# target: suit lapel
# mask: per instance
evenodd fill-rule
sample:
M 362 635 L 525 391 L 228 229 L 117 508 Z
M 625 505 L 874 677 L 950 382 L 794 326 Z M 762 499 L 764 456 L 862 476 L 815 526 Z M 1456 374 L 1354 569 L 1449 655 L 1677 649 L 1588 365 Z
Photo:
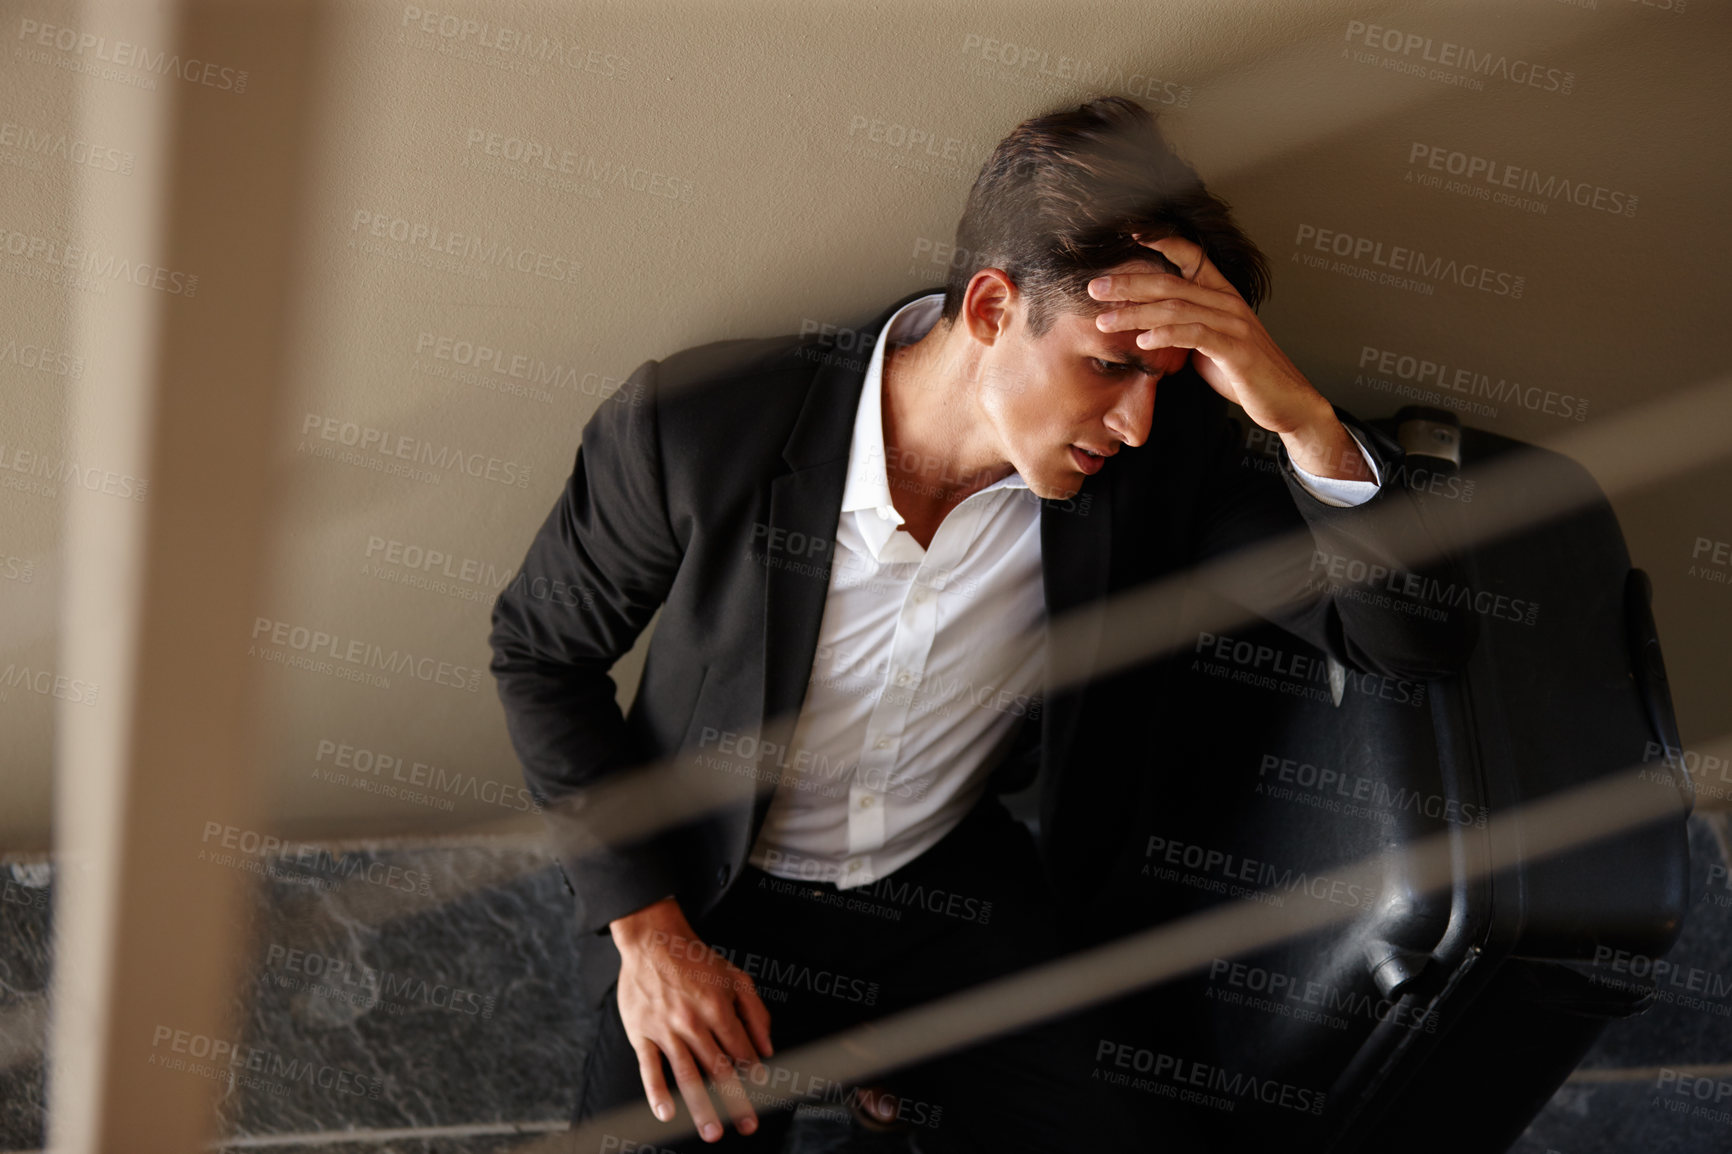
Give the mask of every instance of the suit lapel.
M 814 375 L 803 406 L 782 455 L 791 470 L 770 481 L 769 541 L 786 541 L 795 533 L 831 543 L 819 572 L 776 563 L 777 553 L 770 551 L 765 590 L 762 684 L 762 741 L 757 760 L 754 832 L 762 821 L 780 774 L 809 679 L 828 591 L 828 563 L 834 563 L 834 544 L 848 467 L 852 434 L 871 349 L 891 316 L 909 302 L 937 290 L 929 288 L 911 293 L 882 312 L 864 332 L 875 338 L 846 353 L 833 348 Z M 821 559 L 815 554 L 805 560 L 815 563 Z
M 1041 763 L 1052 781 L 1064 769 L 1075 741 L 1088 678 L 1098 654 L 1104 622 L 1100 602 L 1109 591 L 1113 486 L 1110 467 L 1086 481 L 1074 502 L 1043 502 L 1041 510 L 1042 565 L 1048 629 L 1046 652 L 1047 685 L 1059 684 L 1058 690 L 1047 689 L 1042 716 Z M 1063 634 L 1055 634 L 1054 625 L 1062 626 Z M 1057 643 L 1061 636 L 1066 642 L 1061 650 Z
M 790 761 L 788 749 L 809 678 L 828 590 L 828 565 L 814 563 L 809 572 L 771 563 L 766 577 L 763 684 L 763 747 L 758 758 L 757 819 L 768 804 L 782 765 Z M 770 533 L 800 534 L 834 543 L 847 464 L 845 429 L 843 457 L 777 477 L 771 484 Z M 789 536 L 773 537 L 769 540 L 787 540 Z
M 1043 501 L 1040 512 L 1043 586 L 1048 613 L 1047 669 L 1067 684 L 1061 692 L 1047 691 L 1041 717 L 1041 761 L 1051 774 L 1062 771 L 1074 744 L 1089 671 L 1098 653 L 1103 624 L 1098 602 L 1109 593 L 1113 485 L 1110 468 L 1088 479 L 1073 502 Z M 832 349 L 815 376 L 782 456 L 791 469 L 770 482 L 769 540 L 787 540 L 794 533 L 831 542 L 832 560 L 854 421 L 865 376 L 865 358 Z M 766 573 L 762 678 L 762 743 L 757 757 L 755 831 L 770 803 L 805 695 L 828 592 L 827 572 L 814 573 L 772 563 Z M 898 309 L 934 289 L 921 289 L 881 312 L 868 330 L 875 338 Z M 1070 642 L 1063 654 L 1055 653 L 1051 626 L 1064 621 Z

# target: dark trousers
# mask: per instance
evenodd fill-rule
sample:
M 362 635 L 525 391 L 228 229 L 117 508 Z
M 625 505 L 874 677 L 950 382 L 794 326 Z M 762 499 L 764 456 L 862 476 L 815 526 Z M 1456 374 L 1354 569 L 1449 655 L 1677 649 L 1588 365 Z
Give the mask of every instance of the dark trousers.
M 780 879 L 749 866 L 719 904 L 693 926 L 698 936 L 752 976 L 771 1016 L 771 1039 L 778 1056 L 806 1043 L 1049 960 L 1057 950 L 1055 906 L 1030 833 L 990 794 L 940 843 L 890 876 L 854 889 Z M 864 1081 L 891 1089 L 921 1151 L 1073 1151 L 1086 1142 L 1128 1143 L 1100 1149 L 1188 1152 L 1202 1149 L 1184 1112 L 1110 1080 L 1097 1056 L 1118 1034 L 1109 1010 L 1090 1009 L 979 1042 Z M 612 1107 L 644 1100 L 638 1068 L 619 1015 L 615 987 L 605 996 L 596 1043 L 587 1063 L 574 1120 L 583 1121 Z M 721 1143 L 657 1141 L 663 1149 L 778 1151 L 791 1118 L 789 1110 L 759 1110 L 760 1127 L 752 1136 L 741 1136 L 729 1126 Z M 827 1100 L 845 1107 L 844 1090 L 836 1087 Z

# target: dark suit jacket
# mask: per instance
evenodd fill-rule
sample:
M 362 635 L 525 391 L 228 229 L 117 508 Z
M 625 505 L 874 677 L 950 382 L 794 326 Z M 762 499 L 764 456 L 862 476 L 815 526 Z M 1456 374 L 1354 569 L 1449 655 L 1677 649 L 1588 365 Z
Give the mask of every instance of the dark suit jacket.
M 579 927 L 590 931 L 672 893 L 694 922 L 738 877 L 774 790 L 777 743 L 785 748 L 813 664 L 855 415 L 872 341 L 846 351 L 791 336 L 716 342 L 643 363 L 586 425 L 570 478 L 492 614 L 492 664 L 512 740 L 533 793 L 552 806 L 556 851 L 575 893 Z M 1386 485 L 1366 506 L 1329 508 L 1301 488 L 1283 453 L 1279 473 L 1244 466 L 1241 435 L 1223 400 L 1189 369 L 1160 382 L 1149 441 L 1121 451 L 1069 501 L 1041 502 L 1043 577 L 1049 621 L 1071 614 L 1098 643 L 1100 626 L 1089 607 L 1110 596 L 1261 539 L 1308 526 L 1317 549 L 1409 569 L 1362 526 L 1370 508 L 1415 500 L 1391 475 L 1401 450 L 1391 439 L 1342 413 L 1379 461 Z M 1050 695 L 998 768 L 994 788 L 1015 788 L 1047 769 L 1040 825 L 1046 860 L 1060 888 L 1082 893 L 1112 848 L 1129 775 L 1159 768 L 1157 714 L 1148 707 L 1150 662 Z M 1363 600 L 1315 595 L 1284 605 L 1304 584 L 1313 546 L 1302 540 L 1233 596 L 1357 670 L 1425 678 L 1456 669 L 1473 643 L 1472 624 L 1457 613 L 1448 624 L 1378 609 Z M 656 761 L 680 766 L 628 803 L 639 816 L 689 788 L 709 790 L 705 812 L 648 836 L 609 832 L 621 809 L 586 809 L 590 787 Z M 773 743 L 753 774 L 718 773 L 678 751 L 729 732 Z M 609 671 L 661 609 L 632 709 L 622 717 Z M 890 316 L 924 289 L 890 306 L 860 331 L 875 338 Z M 1417 569 L 1451 579 L 1442 562 Z M 1142 622 L 1159 633 L 1171 622 Z

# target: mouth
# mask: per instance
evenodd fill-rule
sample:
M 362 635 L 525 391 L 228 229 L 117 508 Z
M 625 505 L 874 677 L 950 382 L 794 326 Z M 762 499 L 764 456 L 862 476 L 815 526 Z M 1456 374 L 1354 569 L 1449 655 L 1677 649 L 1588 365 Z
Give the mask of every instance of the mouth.
M 1080 471 L 1087 475 L 1093 475 L 1101 469 L 1108 458 L 1116 453 L 1116 449 L 1109 451 L 1097 451 L 1073 444 L 1068 446 L 1073 462 Z

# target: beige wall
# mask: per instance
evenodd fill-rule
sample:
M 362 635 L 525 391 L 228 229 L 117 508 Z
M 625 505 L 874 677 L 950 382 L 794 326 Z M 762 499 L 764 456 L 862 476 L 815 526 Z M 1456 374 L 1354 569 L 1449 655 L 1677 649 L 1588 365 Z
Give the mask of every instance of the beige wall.
M 1357 375 L 1367 347 L 1521 383 L 1533 407 L 1505 399 L 1463 420 L 1521 439 L 1547 442 L 1723 373 L 1732 350 L 1725 319 L 1732 99 L 1725 68 L 1732 18 L 1707 0 L 1509 0 L 1400 6 L 1265 3 L 969 4 L 338 4 L 329 11 L 304 219 L 293 402 L 280 414 L 275 463 L 286 498 L 262 636 L 231 639 L 256 648 L 269 702 L 274 813 L 291 834 L 383 832 L 515 816 L 521 782 L 487 666 L 488 609 L 568 475 L 581 427 L 606 391 L 641 362 L 701 341 L 860 321 L 912 289 L 938 282 L 966 189 L 990 147 L 1022 117 L 1111 91 L 1163 108 L 1171 135 L 1270 255 L 1276 285 L 1264 322 L 1325 394 L 1364 416 L 1384 416 L 1405 400 Z M 0 22 L 0 597 L 0 851 L 47 844 L 56 696 L 93 694 L 55 646 L 64 487 L 84 482 L 144 509 L 150 480 L 137 461 L 79 459 L 71 393 L 119 369 L 73 325 L 73 315 L 152 293 L 157 308 L 196 312 L 223 289 L 221 269 L 172 268 L 154 288 L 103 274 L 138 254 L 106 250 L 101 218 L 79 210 L 90 189 L 147 188 L 164 159 L 148 140 L 81 138 L 80 99 L 93 86 L 127 85 L 136 99 L 217 102 L 240 138 L 267 131 L 259 93 L 282 81 L 269 57 L 213 61 L 189 80 L 128 56 L 72 5 L 6 1 Z M 1725 671 L 1732 587 L 1691 572 L 1698 541 L 1732 542 L 1732 466 L 1724 461 L 1615 498 L 1636 563 L 1650 571 L 1686 745 L 1732 730 Z M 1370 282 L 1302 262 L 1322 229 L 1493 269 L 1491 291 L 1423 278 L 1427 291 Z M 280 663 L 294 648 L 269 642 L 277 623 L 428 660 L 433 681 L 397 671 L 379 686 Z M 339 745 L 437 768 L 460 787 L 420 799 L 366 792 L 320 777 Z M 1433 147 L 1582 187 L 1586 205 L 1529 192 L 1540 208 L 1498 203 L 1483 178 L 1462 184 L 1425 166 Z M 379 470 L 397 459 L 369 450 L 334 460 L 345 423 L 494 473 L 432 467 L 438 482 Z M 519 375 L 466 370 L 445 350 L 493 348 Z M 98 263 L 75 285 L 50 279 L 68 244 Z M 1465 50 L 1492 61 L 1493 76 L 1423 60 Z M 546 39 L 559 51 L 541 58 L 497 46 Z M 437 235 L 456 256 L 390 235 Z M 435 573 L 407 562 L 437 552 L 451 559 Z M 636 654 L 618 672 L 629 697 Z

